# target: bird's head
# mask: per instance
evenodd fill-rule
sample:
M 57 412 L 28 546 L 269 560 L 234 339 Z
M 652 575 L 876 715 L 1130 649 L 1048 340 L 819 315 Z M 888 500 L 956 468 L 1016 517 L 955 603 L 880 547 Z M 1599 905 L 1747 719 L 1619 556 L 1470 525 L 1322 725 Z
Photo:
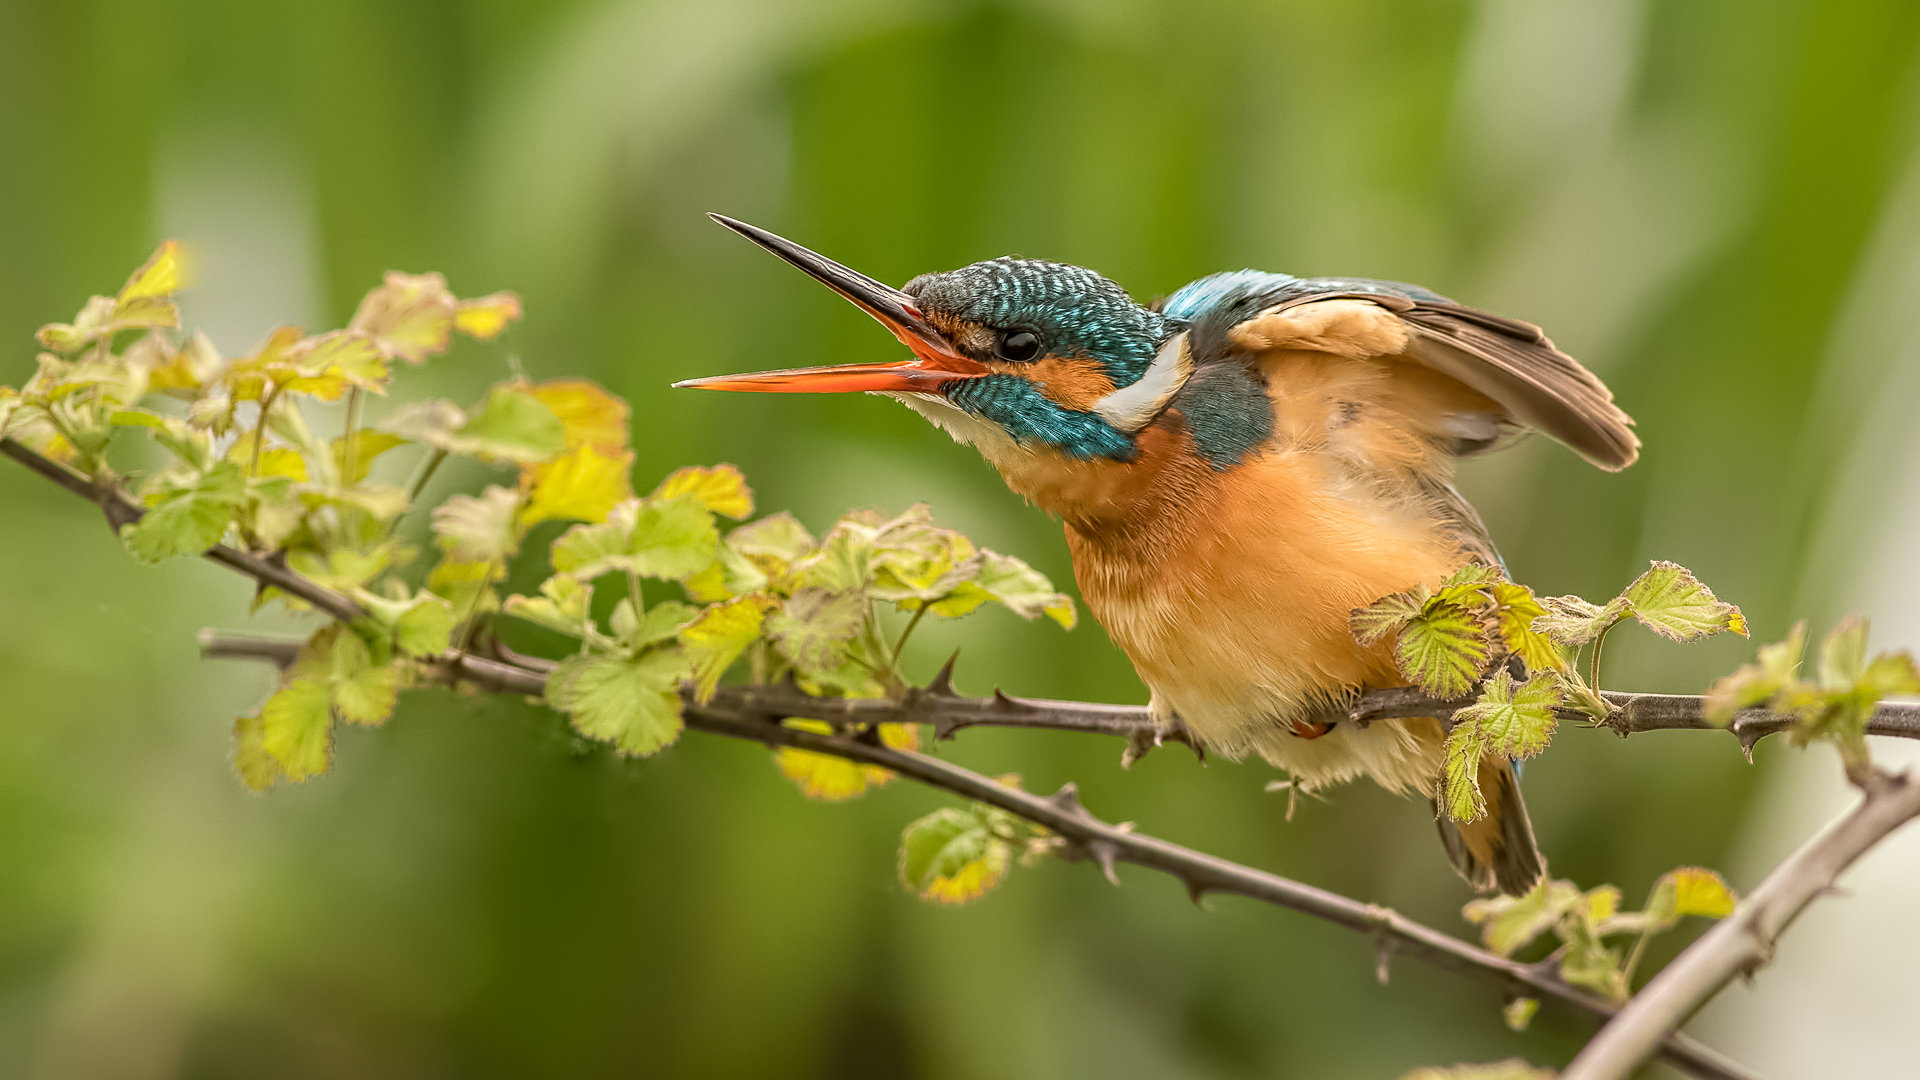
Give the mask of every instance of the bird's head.
M 901 289 L 892 288 L 764 230 L 714 214 L 715 220 L 759 244 L 830 287 L 886 326 L 914 354 L 912 359 L 889 363 L 826 366 L 689 380 L 675 386 L 754 392 L 872 392 L 898 397 L 959 438 L 994 456 L 999 449 L 1049 447 L 1069 458 L 1130 460 L 1137 451 L 1134 435 L 1154 419 L 1192 371 L 1183 325 L 1135 302 L 1113 282 L 1080 267 L 1028 259 L 1000 258 L 914 279 Z

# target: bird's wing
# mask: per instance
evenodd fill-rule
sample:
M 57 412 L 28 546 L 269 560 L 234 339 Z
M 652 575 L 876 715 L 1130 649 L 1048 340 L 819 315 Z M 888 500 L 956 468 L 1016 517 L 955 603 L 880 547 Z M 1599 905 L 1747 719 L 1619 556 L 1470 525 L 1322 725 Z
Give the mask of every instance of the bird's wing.
M 1275 348 L 1289 343 L 1282 337 L 1288 310 L 1334 300 L 1363 300 L 1393 313 L 1408 331 L 1403 354 L 1493 399 L 1519 421 L 1564 443 L 1601 468 L 1617 472 L 1635 461 L 1640 443 L 1630 428 L 1634 421 L 1614 404 L 1609 389 L 1578 361 L 1555 347 L 1538 326 L 1471 308 L 1417 287 L 1359 279 L 1296 279 L 1268 296 L 1236 329 L 1236 336 L 1269 341 Z M 1339 343 L 1303 341 L 1302 346 L 1356 354 Z M 1261 339 L 1262 320 L 1273 332 Z

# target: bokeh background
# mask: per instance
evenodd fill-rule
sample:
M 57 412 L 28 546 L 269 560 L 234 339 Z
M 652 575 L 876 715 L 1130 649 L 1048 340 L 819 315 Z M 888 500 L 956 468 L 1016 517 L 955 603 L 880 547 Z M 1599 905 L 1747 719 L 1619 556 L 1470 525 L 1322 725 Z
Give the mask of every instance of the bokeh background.
M 1071 582 L 1059 526 L 1021 504 L 977 458 L 888 401 L 674 394 L 670 380 L 731 370 L 889 358 L 897 346 L 854 310 L 702 217 L 716 209 L 772 227 L 888 281 L 1012 252 L 1092 265 L 1144 298 L 1238 266 L 1406 279 L 1541 324 L 1613 385 L 1647 443 L 1638 467 L 1606 476 L 1541 439 L 1469 468 L 1465 480 L 1519 577 L 1545 591 L 1609 595 L 1656 557 L 1682 561 L 1746 610 L 1759 640 L 1864 609 L 1884 647 L 1920 645 L 1920 436 L 1920 162 L 1919 7 L 1906 0 L 1186 0 L 836 0 L 311 0 L 305 3 L 0 0 L 0 342 L 0 383 L 31 373 L 33 329 L 116 287 L 161 237 L 185 238 L 199 257 L 187 318 L 236 353 L 282 322 L 339 326 L 385 269 L 444 270 L 462 296 L 516 288 L 529 312 L 504 347 L 471 346 L 403 376 L 399 394 L 470 398 L 509 373 L 590 375 L 633 402 L 640 488 L 680 463 L 737 462 L 768 509 L 790 508 L 818 529 L 846 508 L 930 502 L 942 520 Z M 194 560 L 138 569 L 85 506 L 11 465 L 0 467 L 0 1075 L 41 1078 L 870 1077 L 1394 1078 L 1412 1066 L 1513 1056 L 1561 1065 L 1588 1029 L 1550 1005 L 1525 1035 L 1504 1029 L 1493 992 L 1402 960 L 1380 987 L 1363 937 L 1231 898 L 1194 908 L 1176 883 L 1135 869 L 1116 891 L 1082 866 L 1045 865 L 960 910 L 919 905 L 893 881 L 897 829 L 943 799 L 900 783 L 843 806 L 803 801 L 758 748 L 692 735 L 653 760 L 616 761 L 524 703 L 414 691 L 385 728 L 344 733 L 333 775 L 253 798 L 228 773 L 227 727 L 266 692 L 268 671 L 197 659 L 196 629 L 290 626 L 246 617 L 246 584 Z M 1719 866 L 1742 889 L 1847 800 L 1830 756 L 1763 744 L 1750 767 L 1726 736 L 1573 732 L 1527 770 L 1535 822 L 1558 875 L 1622 885 L 1631 904 L 1675 864 Z M 939 752 L 1045 791 L 1072 778 L 1099 814 L 1468 932 L 1425 807 L 1355 785 L 1286 817 L 1265 769 L 1160 752 L 1122 773 L 1116 744 L 1071 736 L 973 731 Z M 1694 1030 L 1771 1078 L 1913 1076 L 1920 844 L 1910 835 L 1877 853 L 1793 935 L 1754 989 L 1732 989 Z M 1091 621 L 1070 634 L 991 611 L 920 635 L 909 664 L 922 677 L 959 645 L 961 689 L 1140 702 L 1137 679 Z M 1607 650 L 1609 685 L 1694 693 L 1747 656 L 1750 642 L 1664 646 L 1634 627 Z M 441 471 L 439 495 L 488 481 L 478 466 Z

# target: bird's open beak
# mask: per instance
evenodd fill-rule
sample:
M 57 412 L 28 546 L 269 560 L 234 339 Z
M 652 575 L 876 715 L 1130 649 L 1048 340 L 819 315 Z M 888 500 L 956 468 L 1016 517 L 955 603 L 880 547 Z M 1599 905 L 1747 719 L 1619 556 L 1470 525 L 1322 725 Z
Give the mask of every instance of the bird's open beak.
M 733 391 L 791 393 L 880 392 L 934 392 L 945 381 L 977 378 L 990 373 L 988 367 L 960 353 L 944 335 L 927 322 L 908 295 L 766 230 L 717 214 L 709 214 L 716 222 L 750 239 L 839 293 L 887 327 L 914 355 L 914 359 L 891 363 L 853 364 L 779 370 L 687 380 L 672 384 L 677 388 L 686 387 Z

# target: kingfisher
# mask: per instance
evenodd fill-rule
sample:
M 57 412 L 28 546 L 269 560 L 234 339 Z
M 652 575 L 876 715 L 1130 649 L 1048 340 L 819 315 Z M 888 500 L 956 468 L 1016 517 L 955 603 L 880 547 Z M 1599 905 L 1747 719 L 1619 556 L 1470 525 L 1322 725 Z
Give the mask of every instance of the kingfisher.
M 1401 684 L 1386 641 L 1363 647 L 1349 631 L 1349 612 L 1422 583 L 1432 589 L 1468 561 L 1502 565 L 1486 525 L 1452 483 L 1457 462 L 1538 430 L 1609 472 L 1633 463 L 1640 443 L 1604 383 L 1531 324 L 1481 311 L 1415 285 L 1360 278 L 1306 278 L 1249 269 L 1210 275 L 1146 305 L 1103 276 L 1078 266 L 1017 257 L 995 258 L 891 287 L 763 229 L 719 215 L 710 216 L 823 283 L 883 324 L 913 355 L 895 362 L 822 366 L 688 380 L 674 386 L 752 392 L 865 392 L 895 398 L 986 458 L 1013 491 L 1061 520 L 1082 598 L 1151 691 L 1151 715 L 1232 759 L 1256 753 L 1307 792 L 1365 775 L 1396 794 L 1436 795 L 1446 731 L 1435 717 L 1353 723 L 1327 719 L 1359 691 Z M 1478 766 L 1488 813 L 1463 824 L 1434 808 L 1449 861 L 1472 887 L 1523 896 L 1545 872 L 1512 763 L 1491 755 Z

